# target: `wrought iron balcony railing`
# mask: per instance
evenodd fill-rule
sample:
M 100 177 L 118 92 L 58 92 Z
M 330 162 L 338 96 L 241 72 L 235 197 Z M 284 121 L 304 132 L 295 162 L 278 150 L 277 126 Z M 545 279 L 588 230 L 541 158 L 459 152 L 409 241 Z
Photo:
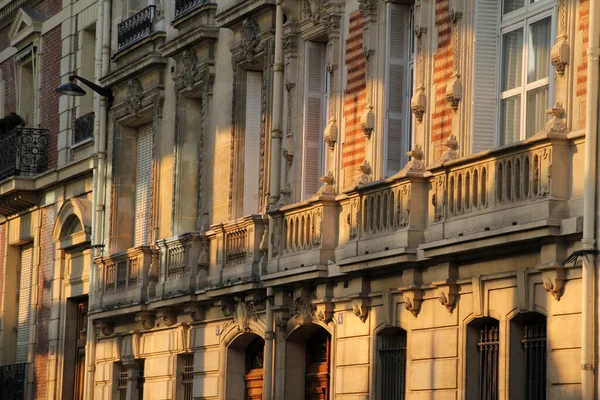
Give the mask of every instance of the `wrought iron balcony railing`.
M 0 366 L 0 399 L 25 399 L 25 395 L 27 371 L 28 364 L 24 363 L 15 364 Z
M 75 121 L 75 127 L 73 144 L 76 144 L 93 137 L 94 126 L 95 112 L 91 112 L 79 117 Z
M 7 178 L 11 176 L 26 174 L 37 174 L 45 171 L 48 166 L 48 130 L 18 127 L 4 134 L 0 134 L 0 180 Z
M 150 36 L 152 33 L 152 27 L 155 15 L 155 6 L 149 6 L 142 10 L 118 24 L 118 30 L 117 51 L 120 51 L 138 41 Z
M 206 0 L 175 0 L 175 19 L 176 19 L 186 14 L 192 10 L 204 5 L 209 2 Z

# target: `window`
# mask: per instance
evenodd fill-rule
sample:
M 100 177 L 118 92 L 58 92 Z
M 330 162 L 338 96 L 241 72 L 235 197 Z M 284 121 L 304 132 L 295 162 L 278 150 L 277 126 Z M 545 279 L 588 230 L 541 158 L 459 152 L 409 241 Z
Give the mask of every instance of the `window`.
M 5 83 L 3 77 L 2 70 L 0 70 L 0 118 L 4 118 L 5 114 Z
M 260 142 L 261 130 L 261 106 L 262 72 L 246 71 L 246 79 L 245 127 L 244 144 L 244 162 L 243 166 L 244 172 L 243 195 L 243 215 L 249 215 L 258 213 L 259 179 Z
M 17 325 L 16 363 L 26 363 L 28 358 L 29 340 L 31 297 L 31 289 L 33 262 L 33 245 L 29 244 L 21 247 L 20 256 L 19 270 L 17 275 L 18 279 L 17 283 L 19 288 L 17 310 L 18 314 Z
M 307 41 L 305 45 L 305 70 L 304 107 L 303 157 L 304 161 L 302 187 L 303 199 L 311 198 L 318 190 L 320 177 L 326 172 L 326 151 L 323 134 L 327 122 L 329 90 L 328 74 L 325 63 L 326 49 L 326 44 Z
M 378 398 L 385 400 L 402 400 L 405 398 L 406 382 L 406 358 L 407 338 L 406 331 L 398 328 L 390 328 L 382 331 L 377 337 L 378 345 L 378 354 L 379 358 L 378 373 L 379 386 L 381 392 Z
M 134 248 L 135 247 L 149 244 L 150 211 L 151 207 L 151 194 L 153 139 L 153 128 L 151 123 L 138 128 L 136 159 L 135 214 Z
M 510 325 L 510 367 L 509 376 L 510 380 L 509 397 L 529 400 L 546 399 L 546 317 L 537 313 L 523 313 L 512 319 Z
M 19 76 L 19 87 L 18 106 L 19 114 L 25 121 L 27 127 L 36 128 L 36 110 L 37 106 L 36 91 L 36 79 L 37 81 L 36 65 L 35 48 L 30 47 L 29 54 L 25 53 L 22 57 L 18 66 Z
M 542 0 L 504 0 L 502 4 L 502 14 L 500 30 L 500 65 L 499 116 L 499 144 L 504 145 L 531 137 L 542 129 L 547 119 L 545 112 L 551 103 L 551 69 L 550 55 L 553 32 L 553 2 Z
M 386 176 L 394 175 L 408 162 L 406 154 L 410 149 L 412 142 L 413 117 L 410 111 L 410 102 L 413 91 L 415 43 L 414 30 L 414 8 L 389 2 L 387 6 L 387 51 L 388 59 L 386 77 L 386 141 L 385 145 L 386 163 Z
M 467 391 L 466 398 L 470 400 L 472 399 L 485 400 L 497 400 L 499 392 L 498 378 L 499 358 L 499 343 L 500 339 L 499 330 L 499 324 L 497 320 L 490 318 L 479 318 L 470 323 L 467 329 Z
M 194 368 L 194 354 L 182 354 L 183 364 L 183 369 L 181 382 L 183 387 L 183 400 L 192 400 L 193 396 L 193 390 Z

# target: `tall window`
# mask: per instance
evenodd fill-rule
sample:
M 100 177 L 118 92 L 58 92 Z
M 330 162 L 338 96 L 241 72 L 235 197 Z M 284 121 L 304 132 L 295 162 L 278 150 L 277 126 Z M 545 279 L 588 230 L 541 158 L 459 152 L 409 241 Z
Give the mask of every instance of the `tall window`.
M 317 192 L 319 184 L 319 177 L 325 174 L 326 154 L 323 133 L 327 123 L 329 90 L 328 73 L 325 66 L 326 44 L 307 41 L 305 46 L 305 64 L 304 111 L 303 156 L 304 160 L 302 193 L 304 199 L 311 197 Z
M 500 127 L 499 144 L 503 145 L 522 140 L 533 135 L 542 129 L 547 119 L 545 111 L 551 103 L 550 85 L 551 81 L 550 55 L 554 21 L 553 0 L 504 0 L 502 4 L 500 59 Z
M 529 400 L 546 399 L 546 317 L 537 313 L 524 313 L 517 316 L 510 321 L 510 367 L 509 376 L 510 380 L 509 397 Z
M 391 328 L 383 331 L 377 336 L 379 362 L 378 371 L 379 389 L 381 392 L 378 398 L 385 400 L 401 400 L 405 399 L 406 384 L 406 358 L 407 338 L 406 331 L 398 328 Z
M 385 145 L 386 157 L 386 176 L 390 176 L 396 173 L 403 167 L 407 160 L 406 152 L 410 150 L 412 142 L 412 115 L 410 111 L 410 101 L 413 90 L 415 40 L 413 32 L 414 28 L 414 9 L 410 7 L 389 2 L 387 6 L 387 51 L 388 59 L 386 77 L 386 141 Z
M 152 166 L 153 128 L 151 123 L 138 128 L 137 142 L 136 177 L 135 197 L 136 201 L 135 210 L 135 221 L 134 244 L 135 247 L 149 244 L 150 211 L 151 207 L 151 192 Z
M 22 59 L 19 68 L 19 89 L 18 106 L 19 114 L 25 121 L 27 127 L 36 128 L 36 107 L 37 103 L 36 94 L 36 81 L 37 77 L 36 70 L 36 58 L 34 54 L 35 50 L 32 47 L 30 55 Z
M 18 312 L 17 329 L 16 363 L 26 363 L 28 354 L 29 342 L 29 335 L 31 308 L 31 290 L 33 259 L 33 248 L 32 243 L 21 247 L 19 268 L 18 275 L 18 288 L 19 286 L 17 312 Z
M 262 78 L 262 72 L 246 71 L 246 78 L 245 128 L 244 141 L 244 162 L 243 166 L 244 170 L 243 199 L 243 215 L 258 214 L 259 176 L 260 143 L 261 127 L 261 100 Z
M 183 389 L 183 395 L 182 400 L 192 400 L 193 396 L 193 390 L 194 368 L 194 354 L 185 354 L 181 356 L 183 363 L 181 377 L 181 382 Z
M 480 318 L 470 323 L 467 329 L 467 399 L 488 400 L 497 400 L 499 393 L 498 389 L 499 347 L 500 340 L 499 329 L 499 324 L 497 320 L 490 318 Z

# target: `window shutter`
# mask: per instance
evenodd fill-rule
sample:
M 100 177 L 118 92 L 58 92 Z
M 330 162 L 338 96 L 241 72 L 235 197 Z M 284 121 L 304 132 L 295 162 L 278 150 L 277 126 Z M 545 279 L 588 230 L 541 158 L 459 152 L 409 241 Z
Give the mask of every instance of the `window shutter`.
M 257 214 L 258 210 L 259 167 L 260 147 L 261 111 L 261 99 L 262 73 L 248 71 L 247 76 L 246 95 L 244 157 L 244 182 L 243 205 L 243 215 Z
M 303 175 L 303 198 L 305 199 L 314 195 L 318 190 L 319 177 L 323 173 L 321 162 L 324 147 L 323 143 L 324 97 L 325 90 L 324 85 L 325 61 L 325 45 L 321 43 L 306 42 L 306 50 L 305 57 L 306 61 L 305 74 L 304 119 L 304 144 L 303 148 L 304 152 L 303 157 L 304 162 Z
M 471 152 L 474 153 L 486 150 L 494 147 L 495 141 L 498 90 L 497 79 L 498 51 L 498 36 L 499 2 L 495 0 L 479 0 L 476 5 L 475 50 L 473 91 L 473 102 L 472 139 Z
M 387 41 L 388 53 L 387 78 L 387 115 L 386 128 L 387 132 L 386 149 L 387 168 L 386 175 L 391 176 L 400 170 L 404 159 L 405 145 L 409 132 L 406 132 L 406 118 L 410 116 L 408 110 L 406 86 L 407 54 L 406 28 L 408 24 L 408 9 L 404 6 L 388 2 Z
M 17 331 L 16 363 L 23 363 L 27 362 L 29 339 L 30 312 L 31 302 L 31 289 L 33 258 L 33 245 L 26 245 L 21 248 L 21 252 L 19 282 L 19 294 Z
M 137 147 L 136 178 L 136 198 L 135 231 L 134 246 L 148 245 L 149 237 L 151 194 L 152 164 L 152 142 L 153 128 L 151 123 L 138 128 Z

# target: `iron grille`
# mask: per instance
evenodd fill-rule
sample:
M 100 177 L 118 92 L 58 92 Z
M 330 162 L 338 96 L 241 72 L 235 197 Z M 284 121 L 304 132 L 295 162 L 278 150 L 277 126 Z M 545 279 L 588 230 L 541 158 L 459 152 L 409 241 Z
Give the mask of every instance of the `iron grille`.
M 0 399 L 7 400 L 21 400 L 25 399 L 25 394 L 27 370 L 27 363 L 21 363 L 19 364 L 0 366 Z
M 23 173 L 37 174 L 45 171 L 48 166 L 48 130 L 18 127 L 0 136 L 0 180 Z
M 119 374 L 119 378 L 117 384 L 117 388 L 119 395 L 119 399 L 122 400 L 126 400 L 127 398 L 127 391 L 128 373 L 127 369 L 123 368 Z
M 499 345 L 499 329 L 497 325 L 484 325 L 480 330 L 480 337 L 477 345 L 480 356 L 479 358 L 480 362 L 480 398 L 483 400 L 498 400 L 498 367 Z
M 145 366 L 145 362 L 144 360 L 140 360 L 140 365 L 139 374 L 137 378 L 137 384 L 138 396 L 138 400 L 143 400 L 143 394 L 145 379 L 145 372 L 144 370 Z
M 208 0 L 175 0 L 175 19 L 176 19 L 186 14 L 194 9 L 207 4 Z
M 182 376 L 182 382 L 184 394 L 184 400 L 192 400 L 193 390 L 194 366 L 194 354 L 185 354 L 184 357 L 184 366 Z
M 79 117 L 75 121 L 75 128 L 73 144 L 79 143 L 85 140 L 93 137 L 95 113 L 91 112 Z
M 546 398 L 545 390 L 546 384 L 546 327 L 545 322 L 526 324 L 524 332 L 524 337 L 522 341 L 522 345 L 525 352 L 526 368 L 526 386 L 527 400 L 542 400 Z
M 378 337 L 379 344 L 379 354 L 381 365 L 381 386 L 382 400 L 403 400 L 405 396 L 406 360 L 406 349 L 407 343 L 405 331 L 400 331 L 396 334 L 390 335 L 382 335 Z
M 118 41 L 117 51 L 122 50 L 138 41 L 150 36 L 152 32 L 152 25 L 154 20 L 155 10 L 155 6 L 149 6 L 142 10 L 118 24 L 118 36 L 117 43 Z

